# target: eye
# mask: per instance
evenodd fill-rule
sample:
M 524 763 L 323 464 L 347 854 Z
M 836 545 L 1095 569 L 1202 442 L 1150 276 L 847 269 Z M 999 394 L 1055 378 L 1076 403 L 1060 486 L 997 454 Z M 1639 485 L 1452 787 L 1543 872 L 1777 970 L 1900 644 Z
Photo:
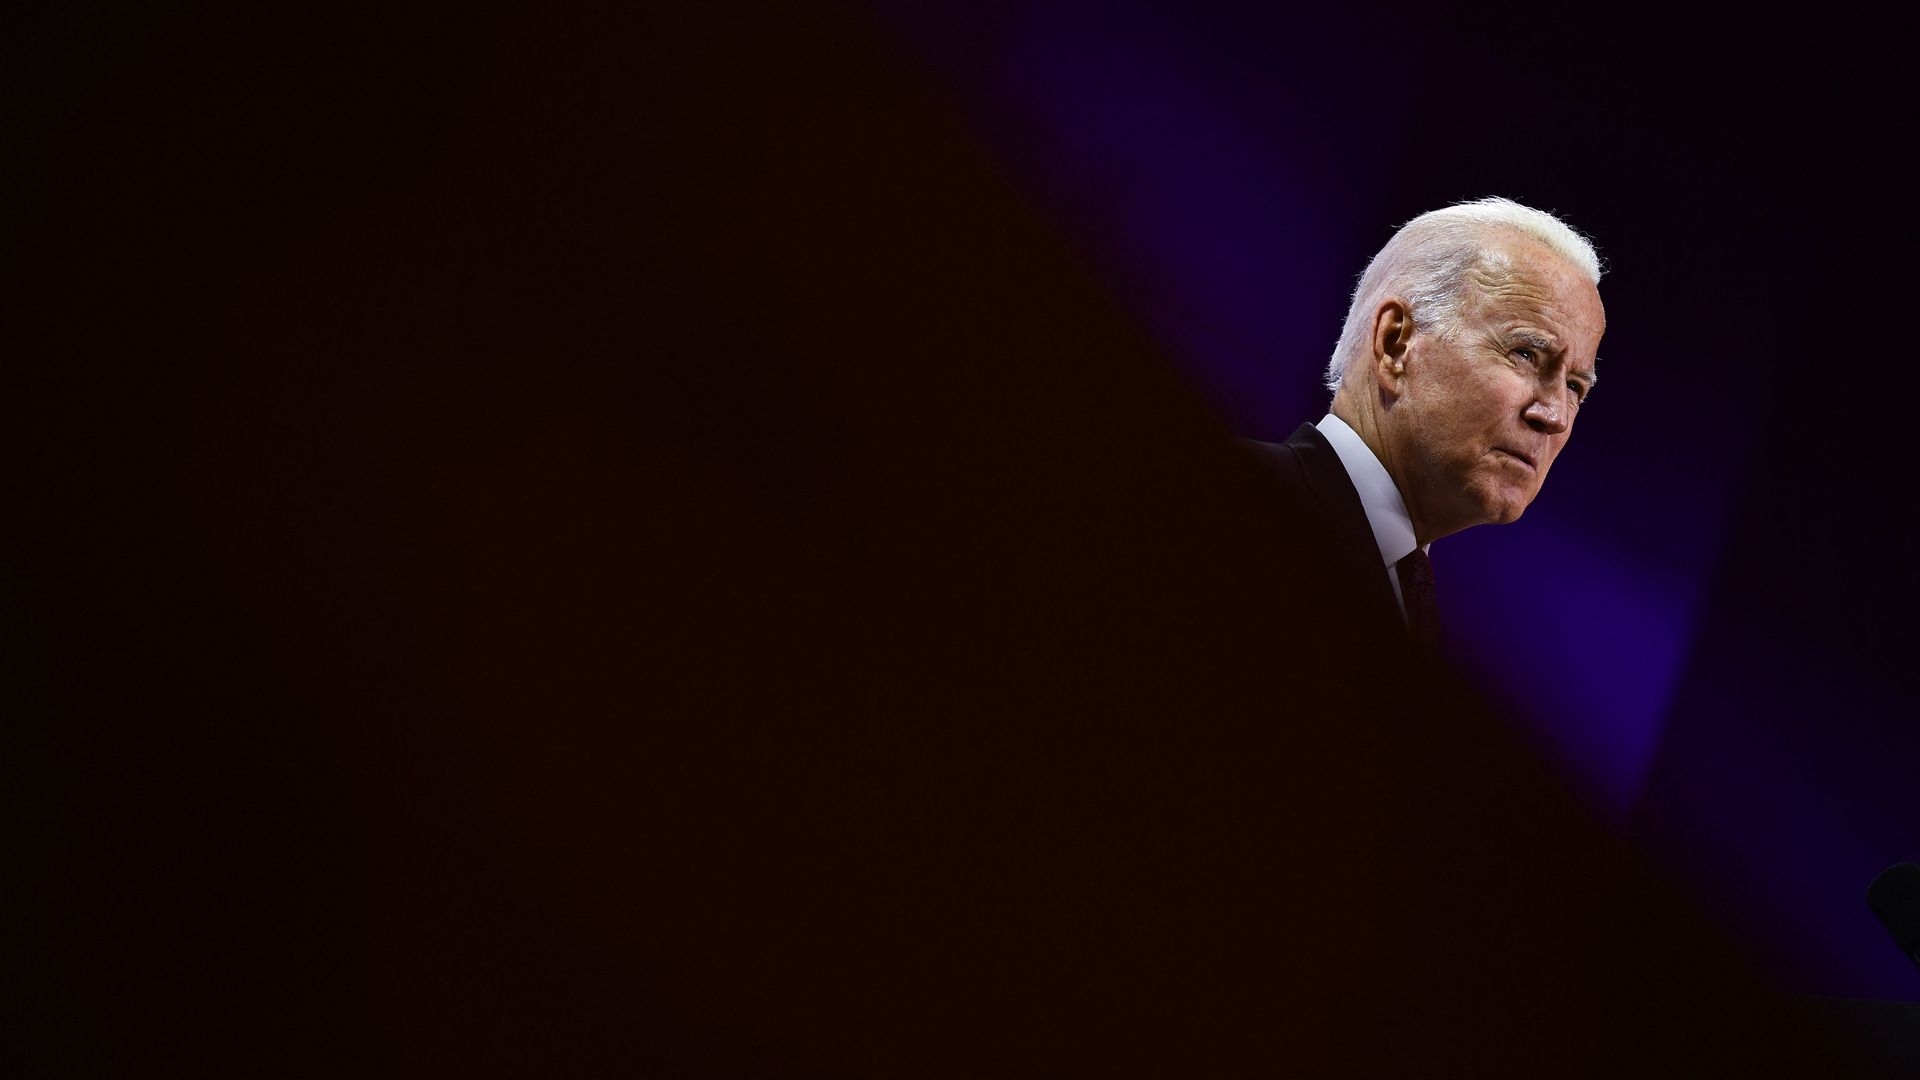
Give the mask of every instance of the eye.
M 1573 400 L 1577 404 L 1583 401 L 1586 394 L 1586 388 L 1584 384 L 1576 381 L 1568 381 L 1567 386 L 1571 392 Z
M 1538 361 L 1538 354 L 1530 347 L 1522 346 L 1514 349 L 1512 354 L 1523 361 L 1530 365 L 1535 365 Z

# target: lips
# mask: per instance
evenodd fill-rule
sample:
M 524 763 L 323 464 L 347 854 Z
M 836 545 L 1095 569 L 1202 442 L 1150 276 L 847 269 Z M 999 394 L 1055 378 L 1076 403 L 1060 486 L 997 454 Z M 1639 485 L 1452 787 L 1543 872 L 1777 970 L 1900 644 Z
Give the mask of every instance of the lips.
M 1534 456 L 1518 449 L 1502 446 L 1493 448 L 1498 452 L 1505 454 L 1522 462 L 1532 469 L 1537 470 L 1537 461 Z

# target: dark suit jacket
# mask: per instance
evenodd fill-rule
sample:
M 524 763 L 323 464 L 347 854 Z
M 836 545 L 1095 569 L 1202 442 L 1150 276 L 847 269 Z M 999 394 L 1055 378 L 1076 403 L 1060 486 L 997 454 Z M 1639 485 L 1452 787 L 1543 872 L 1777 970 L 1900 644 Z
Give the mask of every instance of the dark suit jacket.
M 1338 621 L 1387 637 L 1405 632 L 1362 502 L 1334 448 L 1312 424 L 1304 423 L 1280 444 L 1244 439 L 1242 443 L 1273 474 L 1275 497 L 1283 502 L 1298 527 L 1297 542 L 1308 551 L 1306 567 L 1329 577 L 1342 613 Z

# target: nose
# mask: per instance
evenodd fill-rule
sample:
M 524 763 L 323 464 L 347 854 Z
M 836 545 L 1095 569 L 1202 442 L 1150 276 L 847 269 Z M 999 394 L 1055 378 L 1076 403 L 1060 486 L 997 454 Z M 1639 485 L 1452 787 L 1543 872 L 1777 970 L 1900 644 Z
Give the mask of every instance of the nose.
M 1535 430 L 1550 435 L 1557 435 L 1566 431 L 1569 425 L 1567 421 L 1568 410 L 1564 403 L 1556 402 L 1547 402 L 1536 399 L 1523 411 L 1523 419 Z

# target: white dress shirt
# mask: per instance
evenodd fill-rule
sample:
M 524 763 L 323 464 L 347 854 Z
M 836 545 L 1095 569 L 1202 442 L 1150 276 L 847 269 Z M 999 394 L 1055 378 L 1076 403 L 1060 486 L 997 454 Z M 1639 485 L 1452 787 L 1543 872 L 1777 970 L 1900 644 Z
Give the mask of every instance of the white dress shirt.
M 1360 436 L 1339 418 L 1330 413 L 1314 426 L 1332 446 L 1359 495 L 1381 557 L 1385 572 L 1404 620 L 1407 614 L 1395 564 L 1418 546 L 1424 553 L 1431 545 L 1417 545 L 1414 530 L 1403 500 L 1389 473 Z

